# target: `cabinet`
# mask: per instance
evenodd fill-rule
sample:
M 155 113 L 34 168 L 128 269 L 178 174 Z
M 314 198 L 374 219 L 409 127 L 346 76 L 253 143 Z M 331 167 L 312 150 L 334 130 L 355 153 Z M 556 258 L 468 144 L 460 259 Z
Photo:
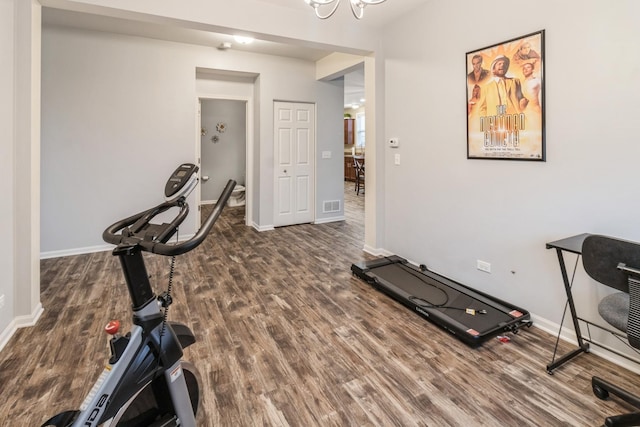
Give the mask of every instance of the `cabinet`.
M 344 118 L 344 145 L 353 145 L 355 141 L 355 119 L 351 118 Z
M 356 178 L 356 172 L 355 172 L 353 156 L 344 156 L 344 177 L 345 181 L 351 181 L 355 182 Z M 363 156 L 361 156 L 355 156 L 360 161 L 363 166 L 365 161 Z

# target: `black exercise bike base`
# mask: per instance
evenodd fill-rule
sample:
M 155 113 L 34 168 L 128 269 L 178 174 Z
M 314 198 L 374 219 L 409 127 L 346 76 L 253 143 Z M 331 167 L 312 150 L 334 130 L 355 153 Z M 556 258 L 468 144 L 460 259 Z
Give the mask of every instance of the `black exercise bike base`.
M 530 314 L 525 310 L 425 269 L 420 269 L 411 265 L 404 258 L 393 256 L 355 263 L 351 267 L 352 273 L 435 324 L 445 329 L 471 347 L 476 347 L 491 338 L 506 332 L 517 333 L 521 326 L 531 327 Z

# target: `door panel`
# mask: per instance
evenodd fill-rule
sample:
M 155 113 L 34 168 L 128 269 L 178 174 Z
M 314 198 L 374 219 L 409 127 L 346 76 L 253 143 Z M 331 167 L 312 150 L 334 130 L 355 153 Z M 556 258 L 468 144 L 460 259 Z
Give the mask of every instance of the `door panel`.
M 279 155 L 278 157 L 280 166 L 291 166 L 292 160 L 292 155 L 293 143 L 291 135 L 291 129 L 280 129 L 280 134 L 278 142 L 279 146 Z
M 297 195 L 296 214 L 305 214 L 309 213 L 310 209 L 309 202 L 310 184 L 308 176 L 298 176 L 296 186 L 297 191 Z
M 278 212 L 282 215 L 292 215 L 293 213 L 291 203 L 292 198 L 290 193 L 292 186 L 291 178 L 286 176 L 279 178 L 278 183 L 278 190 L 280 194 Z
M 276 140 L 274 145 L 276 152 L 274 156 L 275 162 L 274 168 L 276 184 L 274 188 L 274 193 L 276 210 L 274 214 L 274 226 L 281 226 L 312 222 L 314 218 L 314 203 L 315 194 L 314 190 L 315 154 L 315 106 L 311 104 L 274 102 L 274 133 Z

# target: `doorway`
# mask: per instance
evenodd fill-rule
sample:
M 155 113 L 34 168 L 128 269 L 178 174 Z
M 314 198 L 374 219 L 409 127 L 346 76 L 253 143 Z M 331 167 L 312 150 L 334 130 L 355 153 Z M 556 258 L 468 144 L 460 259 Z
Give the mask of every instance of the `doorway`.
M 247 191 L 250 183 L 248 169 L 248 130 L 249 126 L 248 101 L 239 99 L 199 98 L 199 134 L 198 149 L 200 164 L 200 177 L 201 183 L 199 205 L 211 205 L 216 203 L 219 196 L 229 179 L 236 180 L 238 190 L 233 197 L 233 202 L 229 206 L 244 210 L 247 223 L 248 200 Z

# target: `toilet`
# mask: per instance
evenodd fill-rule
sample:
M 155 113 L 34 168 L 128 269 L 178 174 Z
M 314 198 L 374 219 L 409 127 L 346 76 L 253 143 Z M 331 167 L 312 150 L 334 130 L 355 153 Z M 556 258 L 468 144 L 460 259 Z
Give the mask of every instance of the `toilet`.
M 245 195 L 245 187 L 241 185 L 237 184 L 234 188 L 230 197 L 227 203 L 227 207 L 234 207 L 245 206 L 246 202 Z

